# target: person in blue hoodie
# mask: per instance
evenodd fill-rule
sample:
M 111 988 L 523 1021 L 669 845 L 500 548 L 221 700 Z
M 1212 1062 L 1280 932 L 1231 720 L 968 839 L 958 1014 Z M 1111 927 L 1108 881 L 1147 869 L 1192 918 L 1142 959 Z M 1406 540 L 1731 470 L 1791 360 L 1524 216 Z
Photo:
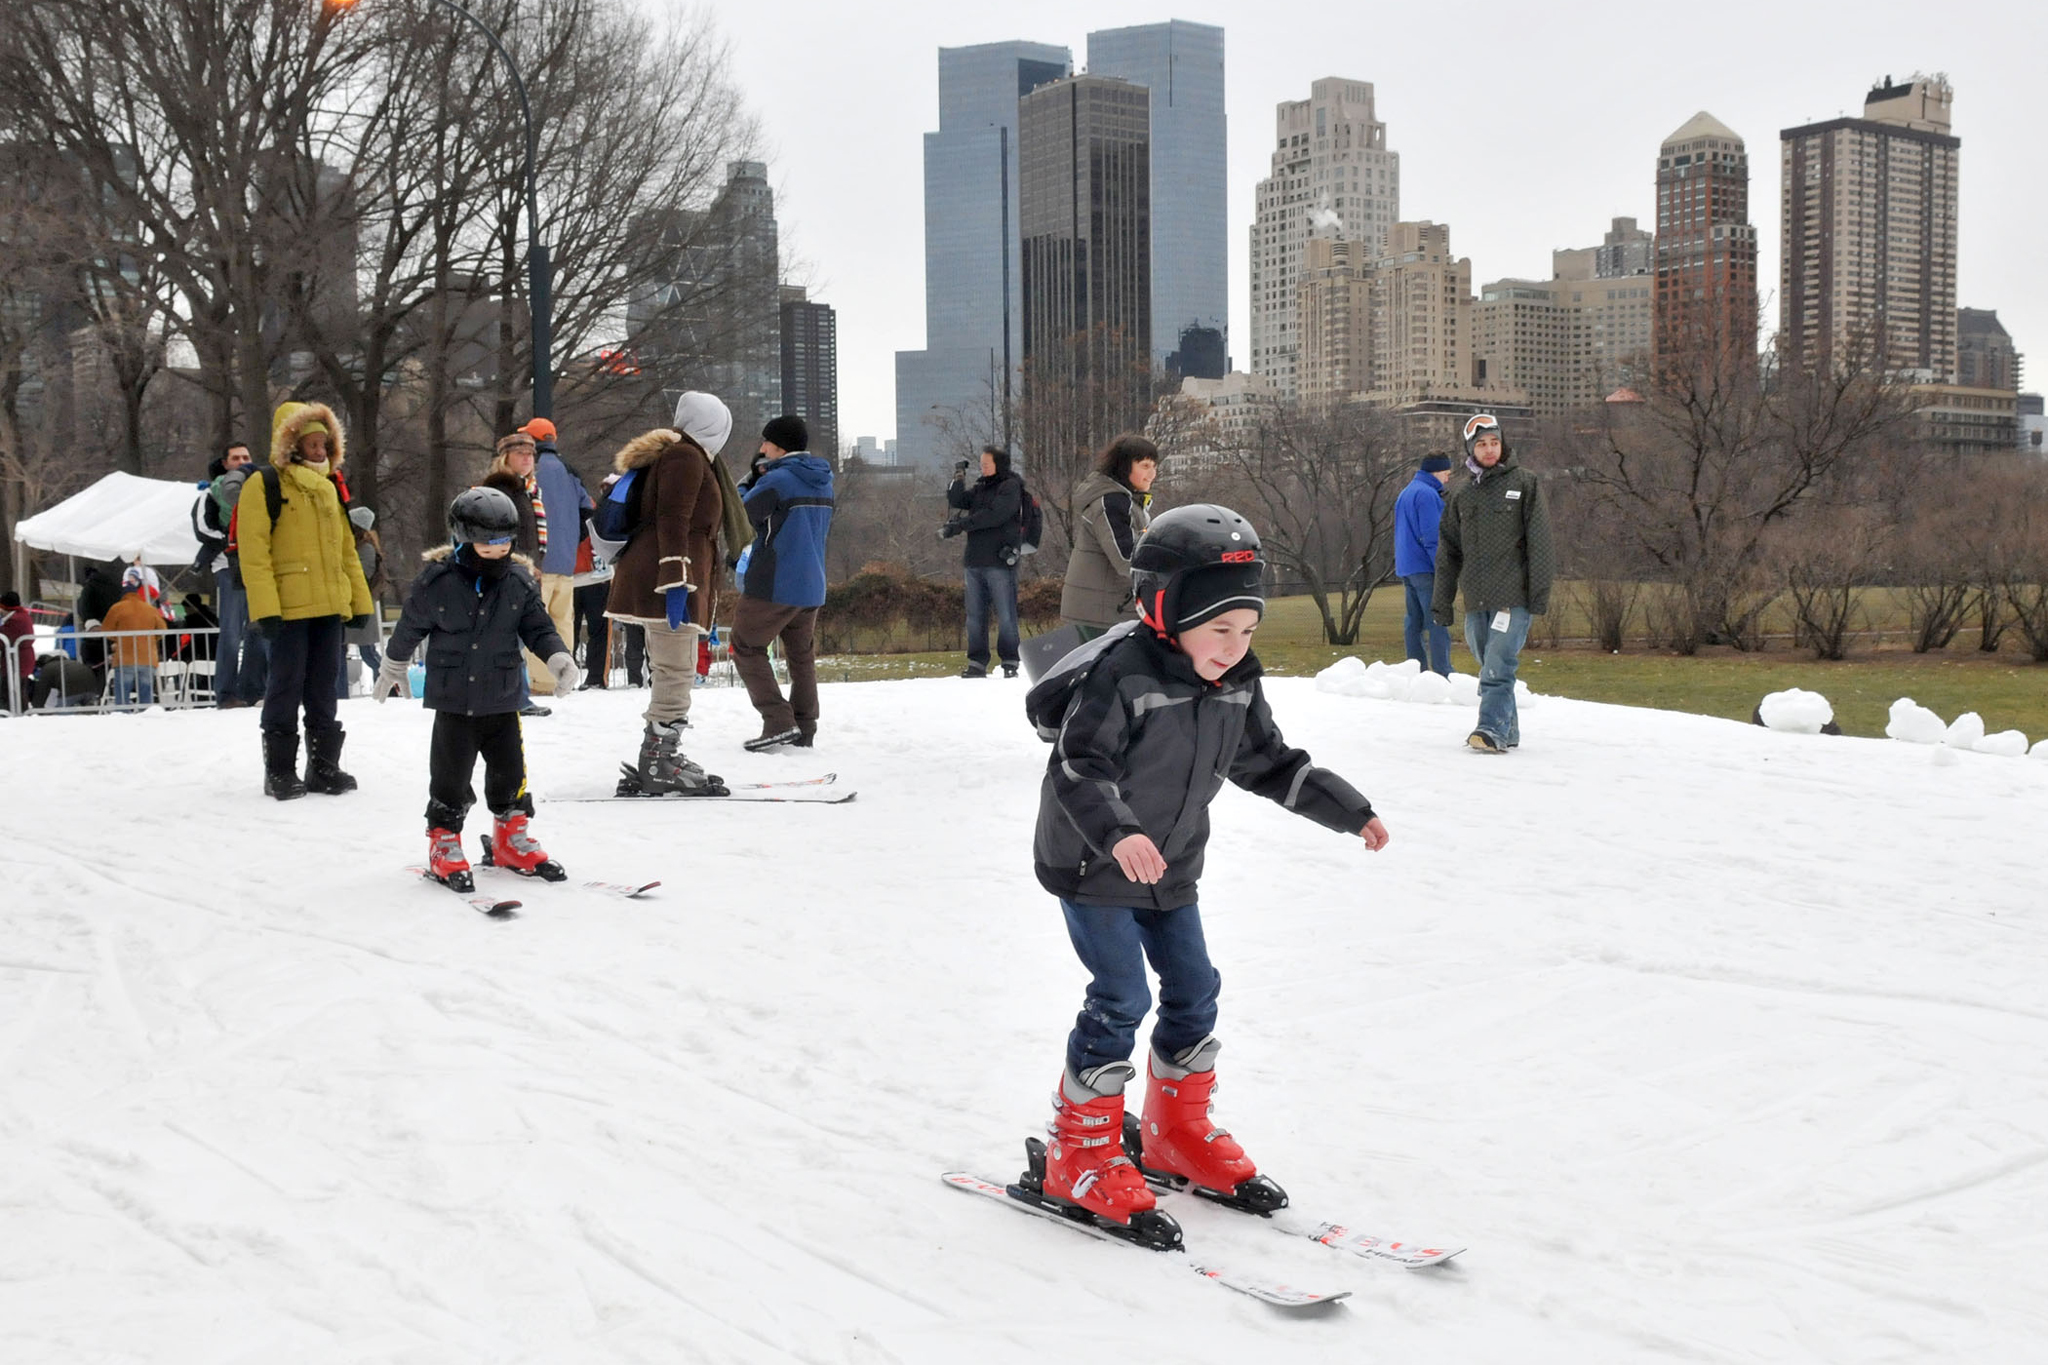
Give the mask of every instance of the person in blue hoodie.
M 744 743 L 747 750 L 758 751 L 784 746 L 812 747 L 820 708 L 815 669 L 815 621 L 826 594 L 825 552 L 834 508 L 833 474 L 829 462 L 807 451 L 808 431 L 801 417 L 786 414 L 770 420 L 763 429 L 760 451 L 769 460 L 750 486 L 743 503 L 755 535 L 732 628 L 732 654 L 737 669 L 764 724 L 761 735 Z M 792 690 L 785 700 L 774 675 L 767 648 L 779 639 Z
M 1425 457 L 1413 479 L 1397 498 L 1395 517 L 1395 569 L 1404 584 L 1406 605 L 1404 632 L 1407 657 L 1417 660 L 1426 669 L 1448 677 L 1450 673 L 1449 631 L 1431 618 L 1440 521 L 1443 513 L 1443 489 L 1451 474 L 1451 458 L 1440 454 Z

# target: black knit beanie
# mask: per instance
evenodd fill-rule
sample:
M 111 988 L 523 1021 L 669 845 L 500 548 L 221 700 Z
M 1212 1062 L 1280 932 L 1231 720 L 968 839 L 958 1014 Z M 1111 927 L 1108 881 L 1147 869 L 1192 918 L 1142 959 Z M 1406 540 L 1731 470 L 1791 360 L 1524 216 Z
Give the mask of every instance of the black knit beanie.
M 1172 633 L 1178 634 L 1194 628 L 1226 612 L 1241 608 L 1251 608 L 1263 616 L 1265 601 L 1262 565 L 1254 563 L 1209 565 L 1186 574 L 1180 584 Z
M 784 414 L 768 420 L 762 431 L 762 439 L 788 452 L 808 451 L 808 429 L 802 418 L 792 414 Z

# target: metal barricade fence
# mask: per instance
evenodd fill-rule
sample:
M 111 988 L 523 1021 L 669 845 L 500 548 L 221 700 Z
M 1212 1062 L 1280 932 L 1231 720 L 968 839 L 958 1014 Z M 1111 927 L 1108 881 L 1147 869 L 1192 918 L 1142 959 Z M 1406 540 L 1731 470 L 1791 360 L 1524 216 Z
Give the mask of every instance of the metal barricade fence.
M 49 652 L 38 657 L 38 679 L 45 667 L 56 670 L 42 706 L 30 706 L 39 683 L 24 683 L 16 669 L 9 668 L 9 706 L 18 715 L 76 714 L 143 710 L 152 706 L 186 709 L 215 704 L 213 681 L 220 629 L 216 626 L 167 625 L 161 629 L 117 631 L 89 628 L 37 640 L 38 648 L 49 645 Z M 102 658 L 98 665 L 86 661 L 95 652 Z

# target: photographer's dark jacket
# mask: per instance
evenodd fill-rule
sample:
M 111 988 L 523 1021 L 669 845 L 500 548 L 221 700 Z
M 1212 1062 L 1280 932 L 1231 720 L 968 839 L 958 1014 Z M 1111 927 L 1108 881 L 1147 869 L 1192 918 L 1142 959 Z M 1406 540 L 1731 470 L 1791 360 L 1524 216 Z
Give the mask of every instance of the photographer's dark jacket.
M 1127 622 L 1070 654 L 1027 694 L 1027 715 L 1054 748 L 1044 777 L 1034 841 L 1034 866 L 1040 885 L 1062 899 L 1098 906 L 1173 909 L 1195 903 L 1209 829 L 1208 807 L 1227 779 L 1339 833 L 1357 834 L 1374 815 L 1369 801 L 1340 776 L 1313 765 L 1305 751 L 1287 746 L 1266 706 L 1257 656 L 1249 654 L 1215 684 L 1201 679 L 1188 659 L 1135 622 Z M 1116 843 L 1136 832 L 1150 836 L 1168 866 L 1162 882 L 1149 886 L 1129 881 L 1110 852 Z
M 1022 514 L 1023 479 L 1012 470 L 978 479 L 970 488 L 963 479 L 955 479 L 946 492 L 950 507 L 968 512 L 961 524 L 968 539 L 962 564 L 969 568 L 1014 567 L 1022 541 Z
M 521 644 L 543 660 L 568 652 L 545 609 L 529 558 L 516 554 L 509 557 L 510 569 L 496 580 L 466 568 L 449 545 L 426 551 L 427 566 L 409 587 L 401 619 L 385 646 L 390 657 L 405 660 L 425 641 L 425 707 L 471 716 L 518 712 L 524 704 L 522 690 L 526 676 Z

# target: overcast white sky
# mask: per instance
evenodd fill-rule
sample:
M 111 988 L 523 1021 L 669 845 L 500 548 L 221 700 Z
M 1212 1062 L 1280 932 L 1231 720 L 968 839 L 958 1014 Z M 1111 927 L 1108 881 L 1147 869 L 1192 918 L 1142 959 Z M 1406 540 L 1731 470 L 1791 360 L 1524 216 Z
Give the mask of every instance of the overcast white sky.
M 1327 75 L 1369 81 L 1403 167 L 1402 217 L 1450 223 L 1454 251 L 1472 259 L 1475 285 L 1508 275 L 1547 277 L 1551 249 L 1596 243 L 1614 215 L 1631 215 L 1653 228 L 1655 153 L 1662 139 L 1704 108 L 1745 138 L 1752 162 L 1751 213 L 1762 247 L 1760 278 L 1776 312 L 1779 130 L 1859 110 L 1873 80 L 1919 71 L 1946 71 L 1956 89 L 1954 131 L 1961 141 L 1959 304 L 1994 309 L 2029 359 L 2027 388 L 2048 386 L 2048 4 L 2023 0 L 1947 5 L 1918 0 L 1731 0 L 1678 7 L 1586 0 L 1472 0 L 1456 5 L 1135 3 L 1130 0 L 1037 0 L 1027 5 L 900 0 L 877 6 L 835 0 L 719 1 L 710 9 L 731 44 L 735 74 L 763 122 L 785 252 L 838 316 L 841 437 L 894 435 L 893 352 L 923 345 L 922 136 L 937 127 L 936 49 L 1019 37 L 1068 46 L 1082 63 L 1089 30 L 1181 18 L 1225 27 L 1229 146 L 1231 353 L 1242 363 L 1247 336 L 1247 241 L 1255 182 L 1267 172 L 1276 102 L 1306 97 L 1311 80 Z M 672 0 L 641 0 L 666 12 Z

